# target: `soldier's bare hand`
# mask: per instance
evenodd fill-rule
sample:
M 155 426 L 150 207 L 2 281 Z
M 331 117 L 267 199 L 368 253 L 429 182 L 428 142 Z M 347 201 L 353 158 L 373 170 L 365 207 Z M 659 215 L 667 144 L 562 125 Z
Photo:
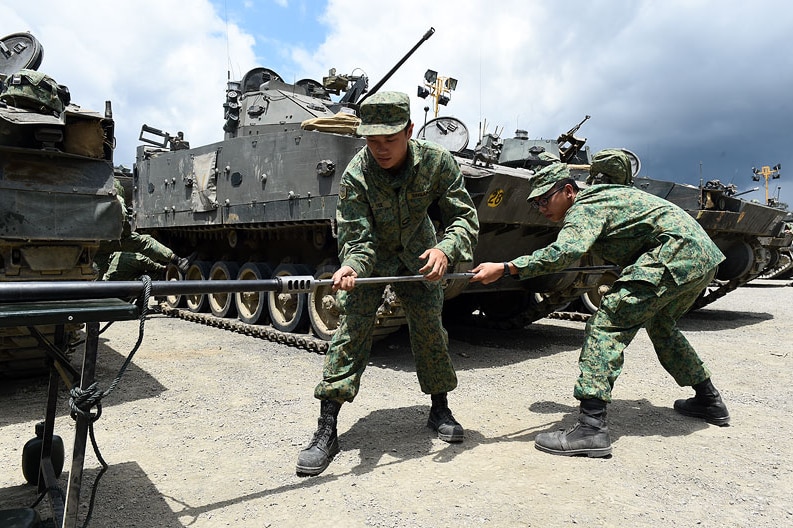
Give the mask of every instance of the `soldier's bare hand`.
M 426 264 L 421 268 L 419 270 L 420 273 L 425 275 L 425 278 L 430 281 L 436 281 L 441 279 L 446 272 L 448 265 L 448 258 L 443 251 L 435 248 L 431 248 L 422 253 L 418 258 L 427 260 Z
M 483 262 L 470 271 L 476 274 L 470 279 L 470 282 L 481 282 L 484 284 L 489 284 L 495 282 L 503 276 L 504 271 L 504 267 L 503 263 Z
M 332 287 L 333 291 L 343 290 L 347 291 L 352 290 L 355 286 L 355 279 L 358 275 L 351 267 L 345 265 L 340 268 L 333 274 L 332 279 L 333 283 Z

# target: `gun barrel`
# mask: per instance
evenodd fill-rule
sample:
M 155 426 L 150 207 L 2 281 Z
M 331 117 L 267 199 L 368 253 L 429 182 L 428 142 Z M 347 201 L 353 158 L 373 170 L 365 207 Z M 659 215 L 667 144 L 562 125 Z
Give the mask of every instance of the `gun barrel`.
M 432 26 L 423 36 L 414 46 L 378 83 L 367 93 L 361 98 L 358 104 L 362 103 L 367 98 L 377 92 L 382 86 L 401 66 L 416 50 L 420 46 L 434 34 L 435 30 Z

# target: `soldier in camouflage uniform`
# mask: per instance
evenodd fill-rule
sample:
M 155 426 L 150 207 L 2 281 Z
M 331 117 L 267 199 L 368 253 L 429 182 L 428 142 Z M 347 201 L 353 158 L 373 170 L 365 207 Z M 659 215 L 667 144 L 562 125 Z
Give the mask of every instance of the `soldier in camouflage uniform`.
M 297 475 L 316 475 L 324 471 L 339 449 L 336 426 L 338 413 L 343 402 L 352 402 L 358 392 L 360 380 L 369 359 L 376 311 L 381 302 L 384 287 L 373 285 L 354 286 L 356 277 L 368 277 L 424 274 L 428 282 L 401 282 L 392 285 L 405 309 L 420 388 L 432 401 L 428 424 L 444 442 L 461 442 L 465 433 L 448 408 L 447 393 L 457 386 L 457 377 L 448 352 L 448 337 L 441 320 L 443 293 L 440 280 L 450 265 L 471 260 L 478 233 L 478 218 L 457 163 L 446 149 L 431 143 L 413 139 L 408 95 L 396 92 L 380 92 L 366 99 L 360 107 L 361 124 L 357 131 L 368 143 L 349 163 L 340 181 L 337 214 L 340 267 L 332 278 L 342 316 L 325 359 L 322 381 L 315 388 L 315 396 L 321 403 L 317 430 L 308 446 L 298 454 Z M 444 231 L 439 238 L 428 214 L 429 206 L 438 206 Z
M 97 277 L 101 280 L 133 280 L 144 274 L 150 274 L 159 278 L 164 278 L 164 271 L 168 263 L 174 263 L 184 275 L 195 256 L 180 257 L 172 250 L 149 235 L 138 233 L 132 230 L 124 197 L 124 189 L 119 179 L 114 179 L 114 185 L 118 199 L 122 206 L 123 222 L 122 234 L 120 240 L 102 241 L 98 250 L 94 257 L 94 264 L 97 271 Z
M 555 242 L 526 256 L 502 263 L 483 263 L 474 268 L 473 282 L 491 283 L 505 275 L 523 279 L 559 271 L 573 264 L 588 251 L 622 267 L 621 274 L 586 325 L 586 335 L 579 360 L 580 373 L 573 394 L 581 402 L 578 422 L 568 430 L 537 434 L 535 447 L 551 454 L 602 457 L 612 453 L 606 420 L 606 405 L 611 402 L 613 386 L 623 367 L 623 352 L 641 327 L 645 328 L 661 364 L 680 386 L 693 386 L 695 397 L 674 402 L 674 408 L 682 414 L 701 418 L 715 425 L 728 425 L 730 416 L 718 392 L 710 381 L 710 373 L 675 323 L 689 308 L 712 279 L 724 256 L 692 217 L 674 204 L 638 189 L 620 184 L 599 184 L 580 190 L 564 164 L 557 163 L 540 170 L 535 176 L 528 202 L 550 220 L 563 223 Z
M 111 254 L 107 262 L 107 270 L 101 278 L 101 280 L 110 281 L 123 281 L 136 280 L 143 275 L 148 275 L 155 280 L 164 280 L 167 266 L 151 259 L 142 254 L 124 251 L 119 251 Z

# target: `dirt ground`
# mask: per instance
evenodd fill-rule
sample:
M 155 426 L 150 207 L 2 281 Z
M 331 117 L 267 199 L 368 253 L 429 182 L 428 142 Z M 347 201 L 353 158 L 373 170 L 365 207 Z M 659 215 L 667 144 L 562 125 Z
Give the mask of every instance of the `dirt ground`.
M 793 360 L 788 350 L 793 332 L 793 290 L 780 281 L 755 281 L 682 320 L 679 324 L 709 366 L 731 412 L 732 426 L 720 428 L 674 413 L 672 401 L 692 395 L 690 389 L 678 387 L 660 367 L 643 330 L 627 350 L 625 368 L 616 385 L 608 416 L 614 454 L 608 460 L 551 456 L 534 449 L 534 435 L 572 424 L 577 410 L 572 391 L 584 323 L 545 319 L 522 330 L 509 332 L 450 327 L 451 347 L 460 387 L 450 394 L 450 406 L 467 431 L 463 444 L 450 445 L 438 440 L 426 426 L 430 398 L 419 392 L 406 333 L 400 332 L 376 344 L 357 400 L 341 409 L 339 429 L 341 452 L 322 476 L 305 478 L 295 476 L 296 456 L 314 432 L 319 406 L 312 396 L 324 356 L 157 315 L 147 322 L 143 344 L 117 389 L 106 398 L 95 436 L 109 468 L 99 483 L 91 527 L 206 527 L 359 526 L 363 527 L 588 526 L 776 527 L 793 524 Z M 29 506 L 36 498 L 35 488 L 24 483 L 20 464 L 22 449 L 44 414 L 45 382 L 3 383 L 0 398 L 0 509 Z M 113 324 L 101 337 L 98 379 L 107 388 L 137 337 L 137 322 Z M 67 446 L 67 463 L 61 481 L 66 488 L 74 428 L 64 396 L 55 428 Z M 79 523 L 85 517 L 91 485 L 101 466 L 88 446 Z

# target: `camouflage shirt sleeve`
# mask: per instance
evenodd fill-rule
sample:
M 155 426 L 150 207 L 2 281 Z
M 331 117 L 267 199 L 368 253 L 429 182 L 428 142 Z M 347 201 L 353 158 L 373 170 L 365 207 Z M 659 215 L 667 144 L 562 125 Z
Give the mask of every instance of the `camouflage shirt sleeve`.
M 523 278 L 559 271 L 575 263 L 584 253 L 589 252 L 623 268 L 622 276 L 658 285 L 665 273 L 669 272 L 677 284 L 682 284 L 691 281 L 718 265 L 724 258 L 718 248 L 694 219 L 685 211 L 665 200 L 635 188 L 618 185 L 594 185 L 578 192 L 575 200 L 563 219 L 563 224 L 555 242 L 527 256 L 517 258 L 513 262 L 518 269 L 518 277 Z
M 340 181 L 339 200 L 336 213 L 337 222 L 339 226 L 338 234 L 339 258 L 342 266 L 348 265 L 355 270 L 359 277 L 370 277 L 376 261 L 374 223 L 372 212 L 367 197 L 364 181 L 363 161 L 366 147 L 364 147 L 350 162 Z
M 591 248 L 602 232 L 604 220 L 597 210 L 587 211 L 580 209 L 576 211 L 571 208 L 565 218 L 563 225 L 554 242 L 543 248 L 536 250 L 530 255 L 518 257 L 512 261 L 518 271 L 518 278 L 527 279 L 532 277 L 556 272 L 568 267 L 577 261 Z

